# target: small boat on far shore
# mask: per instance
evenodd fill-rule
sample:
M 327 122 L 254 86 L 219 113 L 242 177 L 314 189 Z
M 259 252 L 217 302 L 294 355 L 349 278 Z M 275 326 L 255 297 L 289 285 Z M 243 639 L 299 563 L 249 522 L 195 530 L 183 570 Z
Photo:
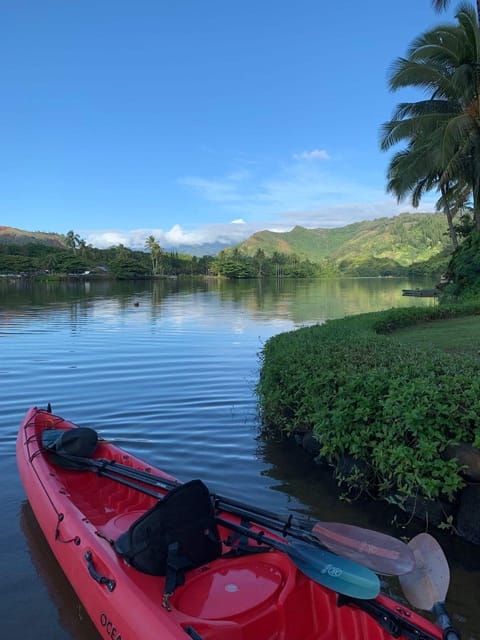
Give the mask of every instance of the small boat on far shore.
M 430 289 L 423 289 L 418 288 L 414 289 L 402 289 L 402 296 L 423 297 L 437 297 L 439 294 L 439 290 L 434 288 Z

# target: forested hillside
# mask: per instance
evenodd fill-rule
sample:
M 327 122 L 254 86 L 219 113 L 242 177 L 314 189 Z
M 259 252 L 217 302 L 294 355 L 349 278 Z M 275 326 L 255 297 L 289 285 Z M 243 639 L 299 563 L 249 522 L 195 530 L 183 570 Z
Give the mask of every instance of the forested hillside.
M 268 258 L 277 253 L 295 255 L 300 259 L 319 262 L 326 258 L 339 262 L 343 260 L 355 262 L 368 258 L 391 260 L 402 266 L 408 266 L 416 262 L 427 260 L 446 250 L 451 250 L 446 221 L 444 214 L 406 213 L 392 218 L 381 218 L 371 221 L 365 221 L 338 228 L 326 229 L 308 229 L 298 226 L 289 232 L 279 232 L 263 231 L 256 233 L 236 247 L 240 252 L 253 257 L 260 248 Z

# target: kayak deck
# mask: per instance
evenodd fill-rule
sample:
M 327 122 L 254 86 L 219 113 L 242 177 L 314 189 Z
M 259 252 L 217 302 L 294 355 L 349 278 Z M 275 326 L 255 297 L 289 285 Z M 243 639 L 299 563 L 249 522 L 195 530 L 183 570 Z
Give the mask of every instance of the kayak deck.
M 190 572 L 185 585 L 177 588 L 170 600 L 170 614 L 182 627 L 191 626 L 202 639 L 245 640 L 249 638 L 303 640 L 370 638 L 368 640 L 384 640 L 387 636 L 366 613 L 347 607 L 336 607 L 336 593 L 321 588 L 296 569 L 286 555 L 276 550 L 259 555 L 216 560 L 209 568 L 201 567 Z M 65 493 L 99 534 L 114 540 L 155 503 L 155 499 L 109 479 L 87 471 L 71 471 L 54 469 L 59 483 L 59 491 Z M 152 607 L 161 608 L 162 578 L 140 574 L 126 565 L 125 570 L 137 574 L 137 583 L 156 582 L 155 588 L 144 589 L 144 599 L 149 598 Z M 220 528 L 222 539 L 227 539 L 231 532 Z M 129 464 L 130 456 L 122 458 L 122 464 Z M 100 449 L 100 457 L 105 457 L 105 452 Z M 223 548 L 228 553 L 229 546 Z
M 162 605 L 166 578 L 144 574 L 132 567 L 116 554 L 111 544 L 137 519 L 157 502 L 156 498 L 89 470 L 73 470 L 54 465 L 38 443 L 43 429 L 75 427 L 71 423 L 41 410 L 32 409 L 27 415 L 18 437 L 17 452 L 18 465 L 29 500 L 42 529 L 60 564 L 102 636 L 111 640 L 159 640 L 186 640 L 190 637 L 196 640 L 388 640 L 394 637 L 370 615 L 354 606 L 338 606 L 338 594 L 305 576 L 285 553 L 276 550 L 233 557 L 221 557 L 187 572 L 184 584 L 176 588 L 169 600 L 169 609 Z M 93 458 L 115 460 L 134 469 L 151 472 L 154 479 L 171 478 L 111 444 L 100 442 Z M 421 623 L 427 638 L 441 638 L 437 628 L 412 612 L 403 610 L 407 618 Z M 224 553 L 229 553 L 232 531 L 223 526 L 218 526 Z M 222 520 L 239 523 L 239 518 L 221 511 Z M 395 604 L 381 595 L 379 600 L 388 608 Z M 97 581 L 99 575 L 115 586 L 110 590 L 107 583 Z M 257 543 L 249 540 L 251 547 L 258 547 Z

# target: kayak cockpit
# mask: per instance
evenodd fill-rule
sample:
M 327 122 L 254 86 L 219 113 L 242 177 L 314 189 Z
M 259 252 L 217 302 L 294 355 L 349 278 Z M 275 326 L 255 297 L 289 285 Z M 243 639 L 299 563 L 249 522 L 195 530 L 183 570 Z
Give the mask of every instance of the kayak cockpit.
M 268 640 L 385 640 L 388 636 L 370 616 L 349 606 L 338 606 L 337 594 L 323 588 L 309 579 L 296 569 L 283 553 L 272 551 L 260 556 L 217 561 L 214 566 L 191 572 L 184 586 L 178 588 L 171 599 L 171 614 L 183 628 L 192 627 L 202 640 L 252 640 L 258 638 Z

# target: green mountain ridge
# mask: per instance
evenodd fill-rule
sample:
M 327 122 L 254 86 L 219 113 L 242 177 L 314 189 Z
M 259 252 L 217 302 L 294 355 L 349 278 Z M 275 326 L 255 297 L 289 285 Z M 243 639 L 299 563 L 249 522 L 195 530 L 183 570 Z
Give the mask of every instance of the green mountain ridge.
M 254 234 L 234 248 L 249 256 L 254 256 L 260 248 L 268 258 L 277 252 L 296 256 L 300 259 L 318 263 L 325 259 L 330 259 L 336 262 L 348 260 L 357 260 L 363 257 L 392 260 L 403 266 L 427 260 L 440 253 L 451 250 L 445 217 L 439 213 L 403 213 L 391 218 L 384 217 L 373 220 L 354 223 L 343 227 L 310 229 L 298 226 L 287 232 L 260 231 Z
M 447 231 L 446 217 L 439 213 L 403 213 L 394 217 L 384 217 L 372 220 L 353 223 L 342 227 L 307 229 L 301 226 L 296 226 L 289 232 L 260 231 L 252 235 L 241 243 L 223 250 L 219 255 L 230 255 L 234 252 L 240 252 L 243 256 L 252 257 L 256 255 L 258 250 L 262 250 L 267 258 L 272 258 L 277 254 L 317 264 L 327 263 L 347 272 L 359 265 L 368 262 L 372 264 L 389 263 L 404 267 L 428 261 L 437 256 L 449 254 L 452 249 Z M 27 245 L 33 243 L 66 249 L 65 236 L 55 233 L 25 231 L 11 227 L 0 226 L 0 244 Z

